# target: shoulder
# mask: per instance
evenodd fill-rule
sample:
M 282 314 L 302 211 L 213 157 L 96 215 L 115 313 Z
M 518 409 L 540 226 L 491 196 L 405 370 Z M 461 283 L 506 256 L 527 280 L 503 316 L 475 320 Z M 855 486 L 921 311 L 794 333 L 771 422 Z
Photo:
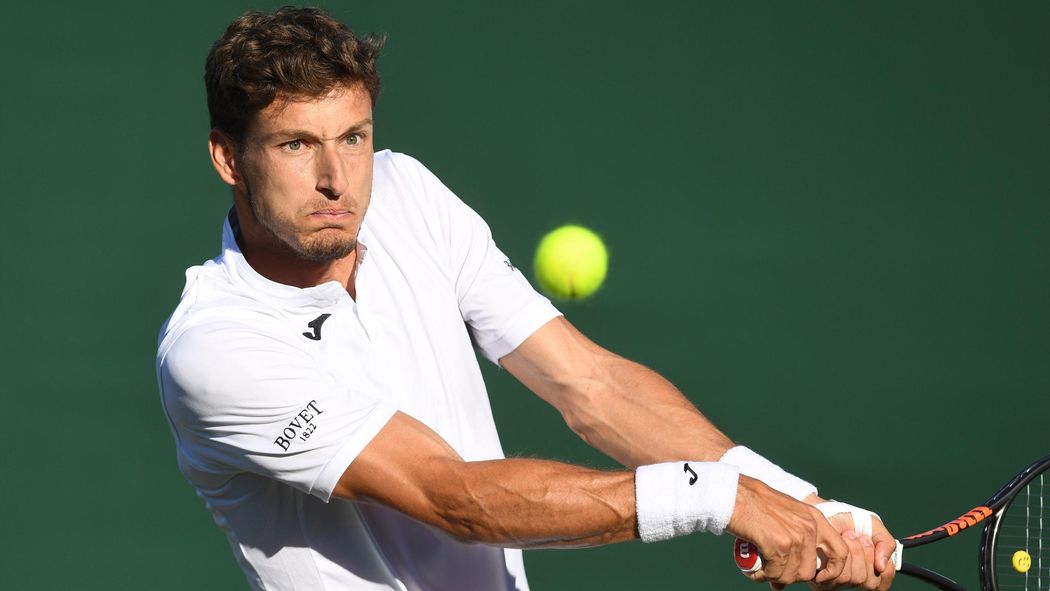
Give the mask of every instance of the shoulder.
M 187 270 L 187 283 L 178 306 L 161 330 L 156 360 L 158 371 L 186 392 L 197 392 L 204 384 L 210 388 L 224 383 L 227 377 L 240 371 L 245 378 L 260 374 L 266 357 L 283 356 L 290 358 L 306 356 L 288 320 L 281 311 L 256 298 L 228 277 L 221 265 L 209 264 Z
M 456 199 L 454 194 L 446 187 L 438 177 L 419 161 L 411 156 L 401 153 L 384 150 L 375 154 L 374 171 L 374 187 L 373 194 L 380 196 L 380 200 L 388 200 L 393 202 L 410 203 L 417 207 L 421 206 L 446 207 L 449 199 Z
M 158 343 L 158 357 L 162 357 L 184 334 L 193 329 L 193 337 L 208 334 L 221 327 L 228 329 L 275 326 L 279 317 L 274 310 L 252 297 L 232 281 L 222 263 L 221 257 L 199 266 L 192 267 L 186 270 L 186 283 L 177 306 L 161 328 Z
M 372 201 L 366 223 L 377 232 L 384 227 L 389 232 L 397 233 L 400 239 L 405 240 L 404 234 L 426 242 L 431 246 L 448 245 L 450 234 L 459 217 L 460 212 L 465 206 L 461 200 L 419 161 L 409 155 L 386 150 L 376 153 Z
M 374 172 L 377 179 L 388 180 L 397 180 L 416 181 L 426 177 L 433 177 L 432 173 L 420 162 L 412 156 L 387 149 L 375 153 L 374 162 Z
M 157 368 L 162 397 L 176 420 L 220 414 L 231 409 L 262 404 L 271 397 L 277 402 L 283 392 L 278 386 L 292 379 L 309 377 L 319 371 L 312 356 L 289 337 L 287 323 L 264 313 L 241 309 L 228 314 L 209 314 L 194 318 L 167 335 L 157 358 Z
M 167 325 L 158 353 L 158 365 L 174 370 L 203 372 L 208 371 L 225 371 L 229 368 L 254 365 L 271 357 L 310 358 L 286 319 L 262 305 L 249 299 L 222 305 L 201 306 L 185 315 L 174 325 Z M 263 373 L 266 367 L 251 368 L 253 374 Z

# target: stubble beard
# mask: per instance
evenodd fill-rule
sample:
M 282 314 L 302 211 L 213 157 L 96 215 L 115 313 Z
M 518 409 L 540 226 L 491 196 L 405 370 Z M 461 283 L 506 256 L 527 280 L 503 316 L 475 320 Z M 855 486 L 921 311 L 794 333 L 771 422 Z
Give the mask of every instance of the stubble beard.
M 269 210 L 259 206 L 250 188 L 246 186 L 246 194 L 248 203 L 253 215 L 258 223 L 269 235 L 274 245 L 289 251 L 296 257 L 309 262 L 324 263 L 344 258 L 354 252 L 357 246 L 357 240 L 356 236 L 348 238 L 337 236 L 327 237 L 323 234 L 335 234 L 335 232 L 323 232 L 306 241 L 300 240 L 294 232 L 284 232 L 290 225 L 282 223 L 273 216 Z

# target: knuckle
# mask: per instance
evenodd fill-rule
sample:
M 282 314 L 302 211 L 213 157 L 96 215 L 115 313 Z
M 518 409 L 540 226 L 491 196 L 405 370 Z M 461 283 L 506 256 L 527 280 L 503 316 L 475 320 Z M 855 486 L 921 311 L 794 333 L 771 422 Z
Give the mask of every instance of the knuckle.
M 849 582 L 851 586 L 865 588 L 863 589 L 868 589 L 867 584 L 867 577 L 862 574 L 859 576 L 855 572 Z

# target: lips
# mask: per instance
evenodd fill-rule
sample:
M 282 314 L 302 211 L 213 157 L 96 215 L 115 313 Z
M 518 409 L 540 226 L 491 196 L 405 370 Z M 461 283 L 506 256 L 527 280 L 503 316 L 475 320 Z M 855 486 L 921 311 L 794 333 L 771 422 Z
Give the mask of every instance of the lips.
M 322 224 L 327 226 L 331 225 L 342 226 L 351 222 L 353 218 L 353 214 L 350 210 L 340 209 L 325 209 L 313 212 L 308 217 Z
M 327 228 L 344 230 L 348 229 L 354 224 L 355 216 L 352 211 L 344 209 L 333 209 L 329 208 L 315 211 L 309 214 L 307 218 L 315 229 L 327 229 Z

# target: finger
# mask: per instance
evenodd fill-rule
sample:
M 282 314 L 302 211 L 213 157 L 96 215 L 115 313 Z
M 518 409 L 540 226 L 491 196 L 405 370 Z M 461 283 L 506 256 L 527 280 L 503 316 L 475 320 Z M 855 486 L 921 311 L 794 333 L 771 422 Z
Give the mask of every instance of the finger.
M 844 568 L 838 577 L 829 580 L 823 584 L 823 588 L 830 589 L 838 589 L 853 584 L 856 569 L 855 564 L 861 554 L 861 548 L 856 535 L 853 531 L 843 531 L 842 537 L 847 546 L 849 553 L 845 561 Z
M 782 557 L 765 555 L 761 569 L 751 574 L 751 579 L 758 581 L 773 582 L 779 580 L 785 566 L 785 562 Z
M 811 579 L 815 576 L 817 561 L 814 544 L 810 534 L 804 534 L 802 538 L 793 542 L 788 553 L 784 558 L 784 568 L 776 581 L 786 585 Z
M 811 581 L 816 577 L 818 568 L 821 562 L 818 556 L 816 542 L 816 530 L 809 534 L 807 534 L 803 541 L 803 545 L 800 549 L 801 551 L 798 555 L 798 563 L 796 567 L 796 581 Z
M 848 566 L 838 580 L 845 585 L 854 586 L 864 583 L 867 578 L 866 565 L 864 557 L 864 550 L 861 541 L 861 537 L 852 531 L 842 534 L 847 540 L 850 551 L 850 558 Z
M 888 570 L 896 571 L 896 567 L 892 562 L 891 558 L 895 552 L 897 547 L 897 542 L 887 529 L 881 519 L 873 516 L 872 523 L 872 528 L 873 532 L 871 538 L 875 545 L 875 571 L 881 574 Z
M 877 586 L 878 591 L 887 591 L 891 586 L 897 573 L 896 569 L 891 560 L 885 570 L 881 572 L 879 585 Z
M 878 588 L 882 580 L 874 570 L 874 551 L 875 547 L 871 540 L 868 536 L 861 536 L 859 541 L 862 547 L 862 552 L 863 560 L 857 561 L 861 563 L 858 575 L 860 579 L 855 584 L 865 589 L 873 590 Z
M 892 585 L 897 572 L 893 567 L 880 574 L 880 583 L 876 590 L 880 591 L 887 591 Z
M 777 582 L 787 585 L 801 581 L 807 581 L 816 574 L 817 566 L 817 559 L 816 548 L 811 544 L 807 544 L 803 543 L 801 547 L 795 548 L 789 555 L 785 556 L 784 567 L 777 578 Z M 810 565 L 810 569 L 815 573 L 805 579 L 805 570 L 804 565 Z
M 846 567 L 848 558 L 850 554 L 849 548 L 841 535 L 824 519 L 822 514 L 818 516 L 817 548 L 821 550 L 826 558 L 825 568 L 816 574 L 815 581 L 820 583 L 837 579 Z

